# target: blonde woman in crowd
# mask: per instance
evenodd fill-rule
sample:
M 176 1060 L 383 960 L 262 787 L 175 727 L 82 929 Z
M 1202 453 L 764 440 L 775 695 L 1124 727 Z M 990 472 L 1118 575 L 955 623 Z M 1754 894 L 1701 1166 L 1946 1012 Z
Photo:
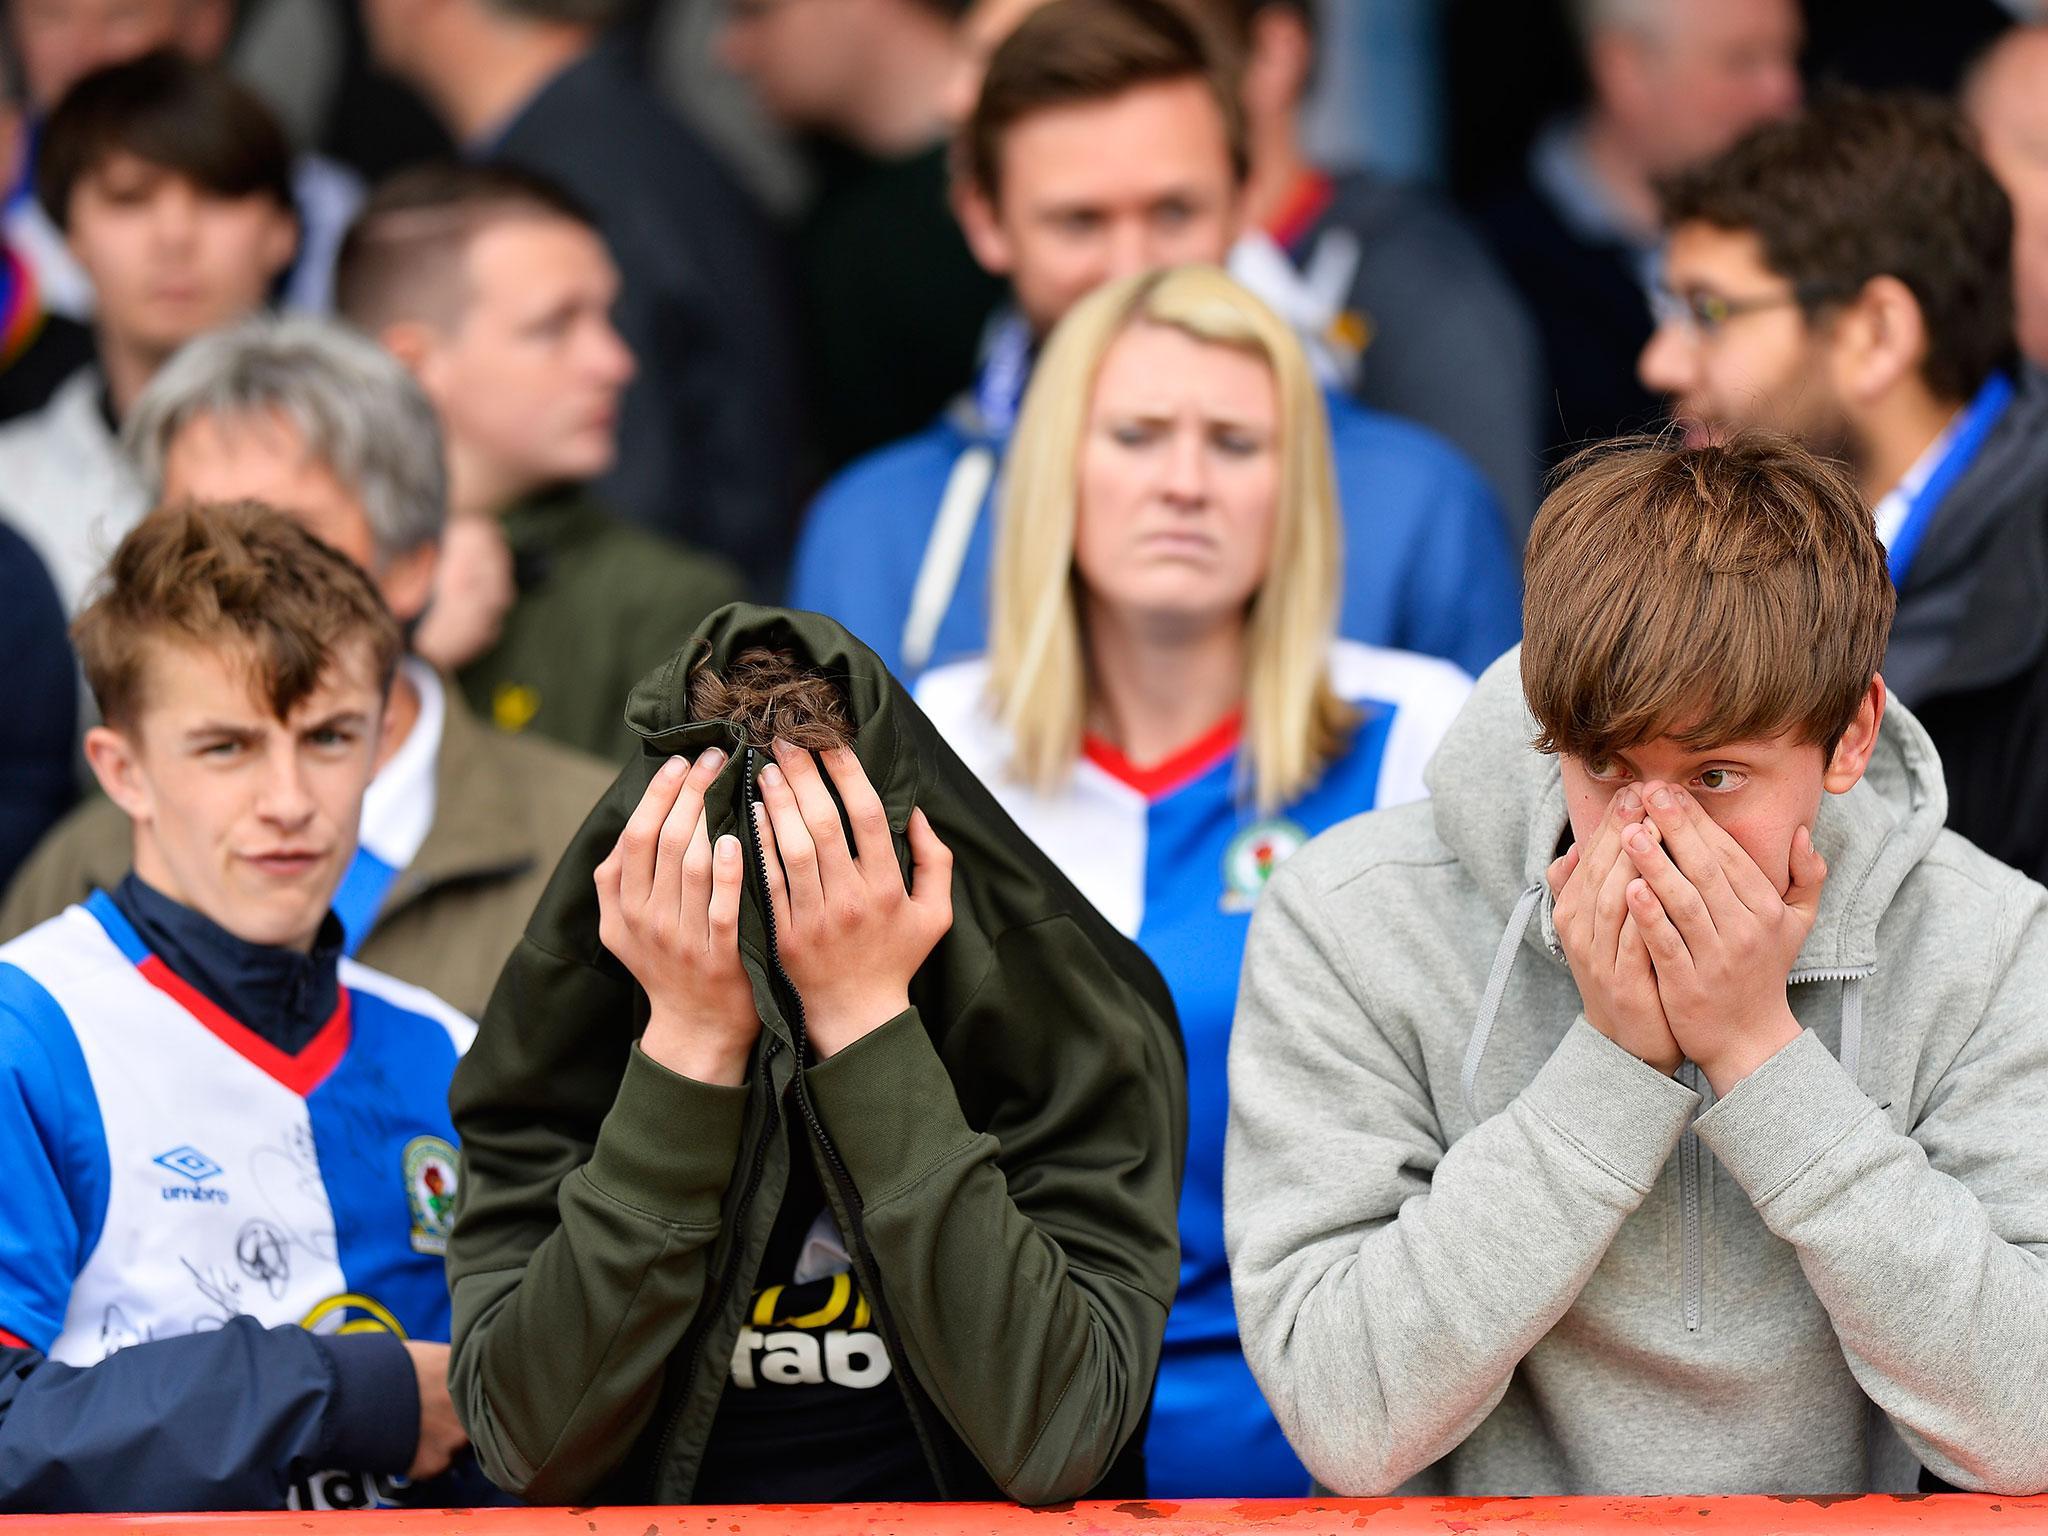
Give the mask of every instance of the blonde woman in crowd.
M 1221 1204 L 1227 1049 L 1250 908 L 1276 866 L 1311 836 L 1347 816 L 1424 795 L 1423 767 L 1471 684 L 1452 664 L 1335 638 L 1343 558 L 1328 430 L 1310 365 L 1289 327 L 1220 268 L 1187 265 L 1112 283 L 1076 306 L 1050 336 L 1024 404 L 1003 496 L 994 564 L 989 655 L 926 673 L 917 699 L 1018 822 L 1161 968 L 1179 1009 L 1189 1063 L 1190 1143 L 1180 1219 L 1183 1259 L 1146 1449 L 1150 1490 L 1164 1496 L 1305 1494 L 1310 1481 L 1267 1409 L 1240 1353 L 1224 1253 Z

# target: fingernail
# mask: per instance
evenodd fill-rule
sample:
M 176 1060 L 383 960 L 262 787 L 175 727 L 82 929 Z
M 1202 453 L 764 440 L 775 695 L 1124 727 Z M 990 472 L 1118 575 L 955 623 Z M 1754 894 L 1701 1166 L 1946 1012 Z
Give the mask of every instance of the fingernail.
M 791 744 L 779 736 L 771 739 L 770 748 L 772 753 L 778 758 L 786 757 L 792 752 Z
M 1646 852 L 1650 846 L 1650 838 L 1640 825 L 1629 829 L 1625 836 L 1625 840 L 1633 851 Z
M 705 752 L 699 761 L 707 765 L 714 773 L 723 766 L 726 760 L 725 754 L 719 749 L 714 747 Z
M 783 776 L 779 767 L 774 762 L 762 766 L 759 774 L 761 782 L 772 787 L 780 787 L 783 782 Z
M 1661 786 L 1652 793 L 1651 799 L 1654 806 L 1662 810 L 1670 810 L 1675 808 L 1677 804 L 1676 798 L 1669 788 Z
M 673 779 L 680 777 L 687 769 L 687 761 L 679 756 L 671 756 L 664 764 L 660 772 L 664 778 Z
M 1627 787 L 1621 793 L 1619 799 L 1622 811 L 1632 814 L 1639 811 L 1642 803 L 1638 791 L 1633 787 Z
M 729 862 L 737 857 L 740 851 L 739 839 L 730 834 L 725 834 L 718 839 L 716 853 L 719 858 Z

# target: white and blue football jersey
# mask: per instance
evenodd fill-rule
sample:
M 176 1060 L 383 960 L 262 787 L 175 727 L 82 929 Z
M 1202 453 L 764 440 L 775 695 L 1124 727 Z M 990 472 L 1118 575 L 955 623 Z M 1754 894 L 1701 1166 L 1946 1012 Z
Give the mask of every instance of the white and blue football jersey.
M 1306 1495 L 1310 1479 L 1286 1443 L 1240 1353 L 1223 1241 L 1222 1178 L 1227 1109 L 1227 1051 L 1251 909 L 1275 867 L 1312 836 L 1355 814 L 1425 796 L 1424 767 L 1472 687 L 1465 673 L 1445 661 L 1339 640 L 1330 652 L 1331 685 L 1362 714 L 1352 738 L 1311 789 L 1276 815 L 1261 815 L 1249 801 L 1234 717 L 1166 762 L 1140 771 L 1104 743 L 1089 741 L 1066 786 L 1050 795 L 1025 786 L 1010 772 L 1010 742 L 987 706 L 987 664 L 978 660 L 935 669 L 919 680 L 916 701 L 1008 812 L 1115 926 L 1137 941 L 1159 968 L 1174 998 L 1187 1050 L 1190 1138 L 1180 1212 L 1181 1288 L 1168 1324 L 1146 1453 L 1150 1489 L 1163 1496 Z
M 453 1214 L 457 1165 L 446 1091 L 475 1026 L 427 992 L 344 959 L 335 1014 L 296 1055 L 285 1053 L 211 1002 L 150 953 L 110 897 L 101 892 L 0 948 L 0 1146 L 9 1177 L 0 1187 L 0 1331 L 70 1365 L 93 1365 L 125 1345 L 216 1327 L 236 1315 L 323 1332 L 384 1329 L 405 1337 L 446 1342 L 451 1320 L 442 1257 Z

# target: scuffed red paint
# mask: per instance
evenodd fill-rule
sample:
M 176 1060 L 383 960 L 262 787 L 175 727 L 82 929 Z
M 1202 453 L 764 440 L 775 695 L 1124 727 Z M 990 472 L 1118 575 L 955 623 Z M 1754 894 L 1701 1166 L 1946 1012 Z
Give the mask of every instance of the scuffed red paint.
M 74 1536 L 201 1536 L 510 1536 L 657 1536 L 680 1525 L 737 1536 L 1133 1536 L 1244 1536 L 1311 1536 L 1349 1529 L 1375 1536 L 1651 1536 L 1662 1531 L 1707 1536 L 1999 1536 L 2013 1532 L 2048 1533 L 2048 1500 L 1947 1494 L 1906 1498 L 1731 1498 L 1369 1499 L 1086 1502 L 1035 1511 L 997 1504 L 905 1505 L 791 1505 L 682 1509 L 604 1508 L 19 1518 L 8 1520 L 6 1533 L 46 1531 Z

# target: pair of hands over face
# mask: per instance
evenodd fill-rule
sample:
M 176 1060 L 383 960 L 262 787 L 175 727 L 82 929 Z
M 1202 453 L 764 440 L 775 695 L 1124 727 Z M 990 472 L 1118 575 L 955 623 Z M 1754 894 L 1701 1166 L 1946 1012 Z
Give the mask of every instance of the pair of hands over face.
M 896 861 L 885 809 L 851 748 L 817 754 L 778 741 L 757 778 L 762 803 L 753 812 L 765 860 L 779 959 L 804 1004 L 806 1030 L 817 1057 L 829 1057 L 907 1009 L 909 981 L 951 925 L 951 855 L 920 810 L 913 810 L 908 828 L 913 869 L 908 890 Z M 761 1022 L 738 948 L 738 921 L 747 852 L 736 835 L 710 838 L 703 797 L 727 759 L 714 748 L 693 761 L 673 757 L 658 770 L 611 853 L 595 870 L 602 941 L 648 994 L 651 1012 L 640 1048 L 668 1069 L 705 1083 L 743 1083 Z M 821 759 L 845 808 L 852 846 L 819 766 Z
M 1786 979 L 1816 917 L 1826 870 L 1803 826 L 1796 831 L 1789 856 L 1790 887 L 1784 894 L 1682 785 L 1651 781 L 1616 792 L 1595 834 L 1553 862 L 1548 873 L 1557 931 L 1592 1026 L 1661 1072 L 1673 1073 L 1687 1057 L 1701 1068 L 1720 1097 L 1800 1033 L 1786 995 Z

